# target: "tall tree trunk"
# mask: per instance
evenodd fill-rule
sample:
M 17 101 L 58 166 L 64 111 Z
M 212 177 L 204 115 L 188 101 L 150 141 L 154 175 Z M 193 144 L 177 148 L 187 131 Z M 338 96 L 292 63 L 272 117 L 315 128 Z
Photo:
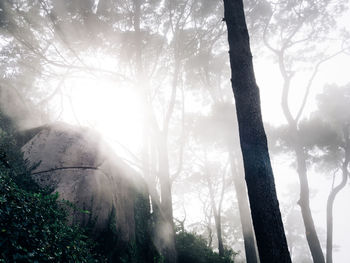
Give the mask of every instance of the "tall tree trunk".
M 162 131 L 158 130 L 158 147 L 159 169 L 159 179 L 161 195 L 161 204 L 163 220 L 161 227 L 161 235 L 163 242 L 164 249 L 163 250 L 163 254 L 165 258 L 165 263 L 177 263 L 177 255 L 175 243 L 175 229 L 173 219 L 172 192 L 171 193 L 172 184 L 170 176 L 168 145 L 167 147 L 168 140 L 169 124 L 174 111 L 176 99 L 178 78 L 180 70 L 180 63 L 177 50 L 175 47 L 174 54 L 174 59 L 175 61 L 171 94 L 168 108 L 164 120 Z
M 206 176 L 205 174 L 207 181 L 209 190 L 209 194 L 210 198 L 211 206 L 213 212 L 215 225 L 217 235 L 218 243 L 219 256 L 224 256 L 224 249 L 222 236 L 221 221 L 221 207 L 222 197 L 221 199 L 218 208 L 216 206 L 214 194 L 214 190 L 210 179 L 209 176 L 208 171 L 206 171 Z M 223 184 L 223 188 L 225 187 Z M 224 189 L 221 190 L 224 191 Z
M 328 263 L 332 263 L 333 261 L 332 253 L 333 247 L 333 209 L 334 203 L 336 196 L 346 185 L 348 177 L 348 167 L 350 160 L 350 143 L 348 127 L 344 127 L 343 130 L 345 141 L 345 159 L 342 166 L 342 180 L 339 185 L 332 189 L 329 195 L 327 202 L 327 245 L 326 262 Z
M 327 202 L 327 245 L 326 262 L 328 263 L 332 263 L 333 261 L 332 253 L 333 247 L 333 208 L 336 195 L 346 186 L 347 179 L 348 177 L 347 166 L 349 162 L 345 163 L 344 161 L 342 172 L 342 180 L 340 184 L 332 190 L 330 194 L 329 195 Z
M 136 73 L 138 81 L 138 85 L 143 95 L 144 111 L 145 115 L 144 120 L 143 168 L 146 178 L 150 178 L 150 173 L 149 150 L 149 136 L 151 133 L 151 129 L 160 137 L 157 149 L 159 160 L 159 178 L 161 191 L 160 196 L 160 200 L 156 193 L 155 187 L 149 186 L 152 200 L 153 209 L 157 222 L 156 237 L 156 243 L 158 243 L 160 247 L 166 263 L 176 263 L 175 233 L 173 221 L 171 185 L 169 170 L 169 165 L 167 143 L 167 126 L 166 128 L 166 132 L 161 132 L 157 124 L 153 115 L 153 111 L 146 88 L 147 88 L 145 74 L 143 67 L 142 54 L 141 20 L 141 0 L 134 0 L 134 20 L 133 22 L 135 34 L 135 45 Z M 167 116 L 167 120 L 169 121 L 172 111 L 168 111 Z M 172 102 L 170 107 L 173 107 Z
M 249 36 L 245 20 L 243 4 L 242 0 L 224 0 L 225 18 L 228 31 L 228 36 L 232 80 L 232 85 L 235 98 L 240 140 L 244 163 L 245 175 L 250 203 L 252 216 L 261 263 L 280 263 L 291 262 L 278 203 L 275 187 L 273 174 L 267 144 L 267 140 L 262 121 L 259 90 L 256 84 L 254 73 L 249 41 Z
M 165 263 L 177 263 L 177 257 L 175 243 L 175 231 L 173 222 L 172 199 L 170 174 L 169 165 L 167 143 L 169 122 L 172 114 L 175 102 L 177 81 L 179 69 L 179 63 L 176 63 L 172 92 L 172 96 L 169 104 L 169 108 L 166 115 L 163 127 L 163 131 L 161 131 L 157 123 L 149 97 L 146 84 L 147 82 L 143 66 L 142 53 L 141 18 L 141 0 L 133 0 L 134 8 L 134 19 L 133 23 L 135 32 L 135 43 L 136 73 L 139 86 L 143 95 L 144 111 L 144 134 L 143 157 L 143 168 L 145 175 L 151 177 L 150 172 L 149 149 L 149 137 L 152 132 L 158 137 L 157 149 L 159 164 L 159 168 L 158 172 L 160 185 L 160 201 L 156 192 L 155 187 L 150 187 L 153 209 L 155 215 L 157 228 L 155 231 L 155 238 L 158 245 L 164 258 Z
M 221 221 L 221 213 L 219 213 L 214 217 L 216 228 L 218 242 L 218 246 L 219 254 L 222 258 L 224 255 L 224 249 L 222 236 Z
M 162 215 L 163 219 L 160 225 L 160 237 L 162 242 L 163 248 L 163 254 L 166 263 L 175 263 L 177 258 L 175 244 L 175 231 L 173 221 L 172 197 L 171 190 L 171 183 L 169 171 L 169 165 L 167 143 L 167 137 L 162 131 L 159 141 L 158 153 L 159 157 L 159 178 L 161 193 L 161 207 Z
M 294 140 L 294 150 L 296 155 L 297 163 L 297 171 L 299 179 L 300 187 L 300 199 L 298 203 L 301 208 L 301 211 L 304 224 L 306 237 L 309 247 L 314 263 L 324 263 L 325 261 L 321 246 L 318 237 L 315 227 L 310 207 L 309 200 L 309 188 L 307 174 L 306 158 L 304 148 L 300 143 L 299 132 L 297 123 L 300 116 L 303 108 L 301 108 L 297 117 L 298 118 L 293 118 L 289 108 L 288 101 L 291 81 L 293 74 L 289 74 L 285 66 L 284 50 L 278 53 L 279 68 L 282 76 L 284 80 L 281 103 L 283 112 L 289 126 L 289 130 Z
M 240 217 L 244 242 L 246 258 L 246 263 L 257 263 L 258 261 L 256 250 L 256 246 L 255 237 L 252 224 L 249 206 L 246 188 L 243 175 L 237 168 L 234 155 L 230 149 L 229 153 L 230 157 L 230 163 L 233 179 L 235 189 L 237 198 Z
M 304 224 L 307 241 L 309 246 L 314 263 L 325 263 L 324 256 L 322 250 L 315 227 L 310 207 L 309 200 L 309 188 L 307 176 L 306 159 L 303 147 L 296 143 L 295 149 L 297 161 L 298 170 L 297 170 L 299 178 L 300 184 L 300 198 L 298 202 L 299 206 L 301 207 L 301 211 Z

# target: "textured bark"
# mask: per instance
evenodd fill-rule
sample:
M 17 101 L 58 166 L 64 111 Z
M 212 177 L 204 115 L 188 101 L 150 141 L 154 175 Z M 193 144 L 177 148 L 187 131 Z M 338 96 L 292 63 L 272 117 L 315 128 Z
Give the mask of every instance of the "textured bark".
M 243 175 L 236 167 L 235 158 L 231 150 L 230 152 L 230 163 L 234 184 L 235 189 L 237 197 L 238 205 L 243 236 L 245 249 L 246 259 L 247 263 L 257 263 L 258 261 L 256 247 L 255 237 L 252 224 L 246 188 Z
M 335 199 L 337 195 L 346 185 L 348 178 L 348 167 L 350 159 L 350 147 L 349 134 L 348 127 L 344 127 L 343 131 L 345 140 L 345 159 L 342 166 L 342 181 L 334 188 L 332 190 L 329 195 L 327 202 L 327 242 L 326 259 L 326 263 L 332 263 L 333 261 L 332 253 L 333 249 L 333 208 Z
M 232 86 L 235 98 L 240 140 L 244 163 L 245 175 L 250 203 L 252 216 L 261 263 L 278 263 L 291 262 L 275 189 L 274 178 L 268 151 L 266 135 L 264 129 L 262 121 L 259 90 L 256 84 L 254 73 L 249 41 L 249 37 L 245 19 L 242 0 L 224 0 L 225 16 L 228 32 L 228 38 L 230 49 L 230 59 L 232 79 Z

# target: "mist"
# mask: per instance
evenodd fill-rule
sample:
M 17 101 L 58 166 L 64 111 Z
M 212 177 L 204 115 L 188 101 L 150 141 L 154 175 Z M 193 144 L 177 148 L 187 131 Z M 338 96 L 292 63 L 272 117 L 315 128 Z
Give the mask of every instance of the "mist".
M 58 192 L 57 201 L 68 201 L 67 225 L 80 227 L 96 246 L 95 262 L 230 262 L 265 263 L 266 254 L 274 255 L 273 251 L 262 251 L 260 232 L 262 227 L 255 218 L 256 204 L 252 203 L 254 192 L 246 186 L 250 182 L 246 157 L 242 158 L 245 145 L 240 106 L 251 101 L 248 95 L 239 101 L 238 87 L 233 66 L 235 53 L 231 49 L 241 44 L 238 40 L 229 47 L 227 27 L 232 20 L 224 14 L 229 1 L 199 0 L 0 0 L 0 171 L 25 190 L 32 184 L 42 189 L 50 188 L 49 196 Z M 350 16 L 348 0 L 324 1 L 298 1 L 244 0 L 243 5 L 254 69 L 255 81 L 239 79 L 244 83 L 257 81 L 258 101 L 265 129 L 272 168 L 270 179 L 276 190 L 283 228 L 291 261 L 297 263 L 316 262 L 347 263 L 350 244 L 349 176 L 350 148 Z M 19 246 L 12 248 L 9 219 L 0 216 L 1 240 L 0 258 L 7 262 L 23 259 L 44 261 L 37 252 L 28 252 L 28 258 Z M 3 211 L 10 203 L 5 191 L 1 191 L 0 201 Z M 71 261 L 53 256 L 53 262 L 86 262 L 82 258 Z M 269 208 L 273 206 L 273 200 L 261 200 Z M 271 225 L 272 233 L 278 232 L 282 227 Z M 73 254 L 64 243 L 62 253 Z M 259 160 L 260 149 L 251 149 Z M 240 69 L 245 70 L 249 65 L 243 62 Z M 32 180 L 17 179 L 26 175 Z M 289 262 L 276 258 L 276 262 Z

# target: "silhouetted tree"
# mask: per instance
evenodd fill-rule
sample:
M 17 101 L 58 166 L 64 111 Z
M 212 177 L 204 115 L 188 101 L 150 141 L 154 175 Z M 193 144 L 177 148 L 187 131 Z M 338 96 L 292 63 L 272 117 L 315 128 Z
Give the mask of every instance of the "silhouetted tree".
M 235 97 L 241 147 L 243 156 L 245 173 L 254 227 L 256 236 L 261 263 L 284 262 L 291 262 L 278 203 L 275 187 L 273 173 L 268 152 L 267 141 L 262 121 L 260 102 L 259 90 L 255 80 L 251 53 L 250 48 L 249 37 L 244 15 L 243 2 L 239 0 L 232 1 L 228 0 L 224 0 L 224 6 L 225 12 L 224 19 L 226 22 L 228 30 L 228 35 L 232 82 L 232 86 Z

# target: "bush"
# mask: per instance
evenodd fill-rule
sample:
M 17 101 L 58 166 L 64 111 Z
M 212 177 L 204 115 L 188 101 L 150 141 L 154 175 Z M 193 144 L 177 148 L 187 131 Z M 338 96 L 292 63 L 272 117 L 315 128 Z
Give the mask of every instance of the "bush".
M 2 170 L 0 173 L 0 241 L 1 260 L 5 262 L 21 261 L 26 262 L 94 262 L 94 258 L 91 252 L 93 248 L 93 243 L 83 233 L 78 227 L 70 226 L 66 225 L 66 214 L 63 208 L 57 204 L 57 194 L 53 195 L 40 192 L 34 192 L 26 191 L 18 187 L 7 171 Z
M 211 248 L 208 247 L 205 239 L 195 234 L 182 231 L 176 235 L 176 247 L 178 255 L 178 262 L 181 263 L 234 263 L 233 258 L 235 254 L 231 249 L 225 249 L 225 253 L 224 257 L 220 257 L 218 253 L 214 252 Z
M 30 171 L 27 169 L 20 150 L 16 145 L 13 135 L 14 129 L 9 120 L 0 115 L 0 252 L 0 262 L 92 262 L 103 261 L 103 257 L 99 256 L 94 253 L 95 246 L 94 242 L 85 235 L 83 230 L 76 226 L 69 226 L 67 223 L 67 215 L 64 203 L 57 200 L 59 194 L 50 194 L 46 191 L 40 189 L 30 177 Z

